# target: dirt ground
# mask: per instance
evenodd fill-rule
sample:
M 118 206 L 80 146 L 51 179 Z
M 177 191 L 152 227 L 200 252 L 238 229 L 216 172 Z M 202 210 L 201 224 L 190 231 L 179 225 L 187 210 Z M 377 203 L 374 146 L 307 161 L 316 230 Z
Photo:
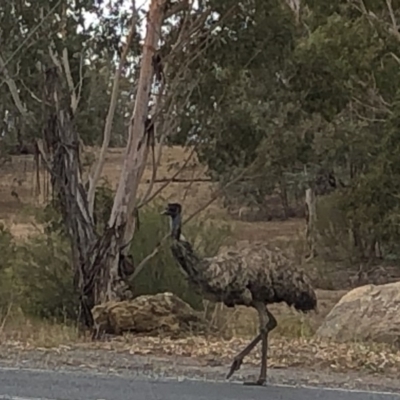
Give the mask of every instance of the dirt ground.
M 0 344 L 0 367 L 86 371 L 136 375 L 143 374 L 153 377 L 184 377 L 200 379 L 224 380 L 234 357 L 248 342 L 237 338 L 229 341 L 201 337 L 194 337 L 178 340 L 160 337 L 136 337 L 125 336 L 111 342 L 82 343 L 78 344 L 70 343 L 52 347 L 38 347 L 16 342 Z M 272 338 L 269 345 L 268 374 L 269 383 L 290 384 L 295 385 L 306 384 L 315 386 L 319 385 L 346 388 L 359 388 L 367 390 L 392 390 L 398 393 L 400 386 L 398 378 L 400 359 L 400 352 L 383 346 L 366 346 L 362 344 L 340 344 L 301 339 L 296 340 L 278 339 Z M 258 348 L 247 357 L 240 370 L 233 375 L 233 380 L 249 380 L 259 376 L 260 352 Z

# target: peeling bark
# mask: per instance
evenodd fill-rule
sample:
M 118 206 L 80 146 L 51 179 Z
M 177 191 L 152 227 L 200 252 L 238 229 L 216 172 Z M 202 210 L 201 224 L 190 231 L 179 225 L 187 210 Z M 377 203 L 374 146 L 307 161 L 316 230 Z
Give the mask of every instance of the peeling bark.
M 103 266 L 102 277 L 98 282 L 96 290 L 98 300 L 97 304 L 103 302 L 120 299 L 121 291 L 119 287 L 119 274 L 121 259 L 127 261 L 129 245 L 132 241 L 135 229 L 135 210 L 137 194 L 137 190 L 143 174 L 150 148 L 154 140 L 145 128 L 149 111 L 148 107 L 152 82 L 154 74 L 153 57 L 158 46 L 159 36 L 167 5 L 167 0 L 153 0 L 150 5 L 147 23 L 146 35 L 143 50 L 136 100 L 129 127 L 129 138 L 122 170 L 108 226 L 116 232 L 110 245 L 115 250 L 111 253 L 116 255 L 108 257 Z
M 45 86 L 46 119 L 47 123 L 43 133 L 46 150 L 51 156 L 48 167 L 51 172 L 53 189 L 60 202 L 63 218 L 71 241 L 73 261 L 75 272 L 75 284 L 79 291 L 82 311 L 82 320 L 87 327 L 93 328 L 92 308 L 96 305 L 109 301 L 122 301 L 132 298 L 132 292 L 126 279 L 134 273 L 134 264 L 128 253 L 135 229 L 136 219 L 136 204 L 137 190 L 143 174 L 147 158 L 154 139 L 145 126 L 148 117 L 150 92 L 154 74 L 153 57 L 157 49 L 162 22 L 167 11 L 168 0 L 152 0 L 149 11 L 146 36 L 143 50 L 137 96 L 129 127 L 129 138 L 122 171 L 107 229 L 101 237 L 97 233 L 91 212 L 91 208 L 82 178 L 80 158 L 80 140 L 74 125 L 74 117 L 67 83 L 59 60 L 51 53 L 55 67 L 48 69 L 46 73 Z
M 315 247 L 316 239 L 316 225 L 315 227 L 317 217 L 316 212 L 316 197 L 313 189 L 309 188 L 305 191 L 305 208 L 306 230 L 306 240 L 308 248 L 307 260 L 310 260 L 316 256 L 316 251 Z
M 84 293 L 88 274 L 88 263 L 86 257 L 96 240 L 96 235 L 93 222 L 88 211 L 88 207 L 85 190 L 82 183 L 79 155 L 79 138 L 74 126 L 72 113 L 69 102 L 64 93 L 69 91 L 63 91 L 61 74 L 57 67 L 46 70 L 45 83 L 45 100 L 48 105 L 46 118 L 47 122 L 43 134 L 47 149 L 51 157 L 51 182 L 54 193 L 60 203 L 60 208 L 67 231 L 71 240 L 73 264 L 75 271 L 75 283 L 80 292 L 82 312 L 82 319 L 85 324 L 90 326 L 92 322 L 90 310 L 94 300 L 90 293 Z
M 102 280 L 107 278 L 107 266 L 110 259 L 119 261 L 113 284 L 113 297 L 122 300 L 133 297 L 125 278 L 133 273 L 133 266 L 128 257 L 121 257 L 121 249 L 118 244 L 118 238 L 123 227 L 109 227 L 102 237 L 98 237 L 93 220 L 89 211 L 89 205 L 81 174 L 80 151 L 80 140 L 74 125 L 74 119 L 70 104 L 69 98 L 65 95 L 68 91 L 57 66 L 46 70 L 45 87 L 46 102 L 48 106 L 46 118 L 47 122 L 43 134 L 50 160 L 49 165 L 54 196 L 58 199 L 63 219 L 71 242 L 72 254 L 72 261 L 75 273 L 75 286 L 79 291 L 81 310 L 81 320 L 86 327 L 93 327 L 92 308 L 104 300 L 103 293 L 97 289 L 102 286 Z

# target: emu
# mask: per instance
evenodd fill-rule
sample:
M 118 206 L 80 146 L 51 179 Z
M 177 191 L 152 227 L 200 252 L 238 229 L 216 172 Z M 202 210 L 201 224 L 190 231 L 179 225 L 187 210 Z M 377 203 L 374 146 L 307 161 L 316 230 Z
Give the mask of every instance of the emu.
M 267 377 L 267 361 L 268 335 L 277 325 L 277 321 L 266 306 L 273 303 L 285 302 L 299 311 L 308 312 L 317 308 L 317 298 L 309 279 L 302 270 L 298 269 L 279 249 L 268 248 L 265 244 L 259 242 L 239 251 L 235 250 L 227 250 L 214 257 L 201 259 L 194 251 L 192 245 L 181 235 L 182 206 L 178 203 L 168 203 L 162 214 L 170 217 L 172 242 L 171 247 L 172 254 L 186 276 L 190 285 L 207 299 L 214 302 L 221 302 L 230 307 L 237 305 L 243 305 L 257 310 L 260 324 L 259 333 L 234 359 L 227 377 L 228 380 L 235 371 L 239 370 L 244 359 L 256 346 L 261 340 L 262 344 L 260 376 L 256 381 L 244 383 L 252 385 L 264 385 Z

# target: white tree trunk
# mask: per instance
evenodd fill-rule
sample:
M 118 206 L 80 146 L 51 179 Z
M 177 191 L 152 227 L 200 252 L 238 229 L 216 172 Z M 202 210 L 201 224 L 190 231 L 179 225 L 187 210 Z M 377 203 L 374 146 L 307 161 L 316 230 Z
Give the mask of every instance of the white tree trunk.
M 315 257 L 316 255 L 315 242 L 316 244 L 316 221 L 317 217 L 316 210 L 316 197 L 313 189 L 309 188 L 305 191 L 306 223 L 306 238 L 308 250 L 307 259 L 309 260 Z
M 152 0 L 148 15 L 146 35 L 144 44 L 136 99 L 129 127 L 129 137 L 125 155 L 124 162 L 109 222 L 109 227 L 115 234 L 110 244 L 110 250 L 102 268 L 102 276 L 96 291 L 96 304 L 112 300 L 121 300 L 121 293 L 125 292 L 120 277 L 121 259 L 126 259 L 129 248 L 129 244 L 132 240 L 135 229 L 135 206 L 138 188 L 142 177 L 153 138 L 149 137 L 145 129 L 145 122 L 148 117 L 150 96 L 154 73 L 153 68 L 153 55 L 158 47 L 159 35 L 166 10 L 167 0 Z

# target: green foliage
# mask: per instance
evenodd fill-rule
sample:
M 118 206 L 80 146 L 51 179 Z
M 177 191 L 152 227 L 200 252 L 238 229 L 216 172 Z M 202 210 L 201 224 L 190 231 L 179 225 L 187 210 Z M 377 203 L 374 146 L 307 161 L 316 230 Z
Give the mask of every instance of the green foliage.
M 14 262 L 14 258 L 16 250 L 16 246 L 12 236 L 10 232 L 0 222 L 0 251 L 2 256 L 0 260 L 0 318 L 6 314 L 10 303 L 15 296 L 12 289 L 12 277 L 10 271 L 12 267 Z
M 85 0 L 77 2 L 39 0 L 29 3 L 11 0 L 0 4 L 0 24 L 2 31 L 2 43 L 0 56 L 6 68 L 5 73 L 14 80 L 25 111 L 23 116 L 6 84 L 0 95 L 0 135 L 5 132 L 5 141 L 13 149 L 22 147 L 41 134 L 43 110 L 42 104 L 44 71 L 51 65 L 49 47 L 60 56 L 66 49 L 74 87 L 80 99 L 75 120 L 82 139 L 89 144 L 100 144 L 105 120 L 108 110 L 112 80 L 115 69 L 115 61 L 120 55 L 120 43 L 121 35 L 125 35 L 130 21 L 130 11 L 125 10 L 120 1 L 115 2 L 109 14 L 101 2 L 94 0 Z M 137 72 L 135 68 L 129 68 L 121 79 L 121 89 L 113 125 L 112 145 L 121 145 L 125 142 L 126 132 L 125 126 L 132 88 L 132 82 Z M 132 42 L 132 57 L 139 54 L 138 36 Z M 98 20 L 98 24 L 87 24 L 86 18 L 89 13 Z M 0 68 L 0 78 L 4 79 L 3 68 Z
M 5 314 L 9 306 L 15 309 L 20 309 L 28 315 L 46 318 L 55 318 L 59 320 L 70 319 L 76 320 L 77 314 L 77 298 L 74 292 L 72 281 L 73 274 L 70 262 L 69 245 L 56 234 L 42 235 L 33 236 L 24 242 L 15 242 L 9 231 L 1 227 L 0 232 L 0 249 L 2 253 L 0 268 L 0 315 Z
M 2 256 L 0 263 L 0 314 L 4 313 L 10 303 L 27 315 L 54 320 L 77 320 L 79 308 L 78 297 L 73 284 L 74 274 L 71 262 L 70 245 L 61 227 L 61 219 L 56 209 L 49 206 L 39 216 L 40 222 L 45 223 L 45 233 L 32 236 L 22 242 L 16 243 L 8 230 L 0 225 L 0 249 Z M 168 246 L 164 246 L 158 255 L 148 263 L 132 284 L 136 295 L 156 293 L 166 291 L 172 291 L 196 308 L 202 307 L 202 298 L 189 289 L 187 283 L 172 256 Z M 146 207 L 140 214 L 140 230 L 136 233 L 131 252 L 137 265 L 151 252 L 164 235 L 168 233 L 168 220 L 160 215 L 161 204 Z M 213 256 L 231 233 L 227 226 L 198 221 L 189 223 L 185 228 L 185 236 L 192 241 L 200 255 Z M 99 228 L 104 227 L 104 221 L 108 221 L 108 213 L 113 193 L 108 185 L 100 186 L 96 200 Z
M 256 1 L 245 3 L 232 19 L 223 20 L 221 31 L 204 52 L 204 57 L 193 65 L 193 72 L 187 75 L 187 88 L 199 77 L 196 89 L 182 94 L 182 107 L 179 115 L 181 131 L 176 138 L 181 142 L 197 142 L 199 159 L 208 165 L 211 175 L 224 184 L 251 165 L 245 182 L 237 182 L 224 191 L 226 205 L 239 202 L 243 205 L 267 209 L 267 197 L 278 191 L 286 215 L 290 217 L 297 192 L 314 183 L 318 169 L 332 170 L 347 187 L 326 202 L 322 218 L 330 227 L 320 236 L 321 246 L 329 245 L 323 236 L 335 237 L 336 243 L 330 247 L 329 257 L 340 258 L 344 252 L 351 258 L 373 258 L 374 243 L 378 243 L 385 258 L 396 259 L 400 258 L 398 218 L 400 208 L 399 195 L 400 167 L 399 105 L 400 57 L 398 37 L 387 22 L 392 20 L 388 6 L 375 0 L 355 4 L 345 0 L 330 4 L 317 0 L 307 0 L 297 21 L 293 12 L 279 1 Z M 218 7 L 221 13 L 232 4 L 225 0 Z M 395 16 L 400 12 L 399 4 L 391 3 Z M 341 217 L 334 219 L 335 210 L 341 213 Z M 330 223 L 325 217 L 332 214 Z
M 173 105 L 166 98 L 164 114 L 173 112 L 179 131 L 166 140 L 172 143 L 196 143 L 199 159 L 208 165 L 210 175 L 223 185 L 250 166 L 245 182 L 237 182 L 224 191 L 227 205 L 234 202 L 266 209 L 267 197 L 278 192 L 286 217 L 290 216 L 294 201 L 315 179 L 318 169 L 334 170 L 347 187 L 321 203 L 321 246 L 330 248 L 329 257 L 337 258 L 348 252 L 350 258 L 369 258 L 374 243 L 378 242 L 386 258 L 399 260 L 400 160 L 400 56 L 398 35 L 392 31 L 389 3 L 373 0 L 360 2 L 305 0 L 297 17 L 286 2 L 278 0 L 257 0 L 241 2 L 239 8 L 234 0 L 206 0 L 200 4 L 213 10 L 200 33 L 192 36 L 190 42 L 172 49 L 182 25 L 168 23 L 164 32 L 162 53 L 168 56 L 168 83 L 179 77 L 172 94 Z M 0 21 L 3 31 L 1 55 L 7 62 L 7 70 L 15 80 L 31 120 L 22 118 L 9 91 L 2 92 L 0 102 L 0 133 L 6 132 L 2 143 L 9 148 L 17 146 L 21 138 L 36 136 L 41 130 L 41 113 L 42 67 L 48 65 L 48 46 L 52 37 L 57 51 L 67 48 L 74 82 L 82 81 L 82 97 L 76 118 L 78 129 L 86 143 L 97 143 L 103 129 L 115 60 L 119 53 L 120 26 L 126 31 L 128 16 L 120 10 L 120 1 L 108 17 L 103 14 L 97 1 L 87 0 L 74 4 L 63 0 L 49 19 L 41 20 L 54 4 L 41 0 L 28 5 L 12 1 L 0 6 Z M 168 253 L 163 250 L 144 271 L 136 285 L 141 292 L 158 290 L 154 281 L 175 283 L 178 291 L 188 289 L 176 276 Z M 148 254 L 166 229 L 153 210 L 145 209 L 133 251 L 136 264 Z M 112 135 L 113 145 L 123 144 L 126 119 L 137 71 L 136 66 L 125 70 Z M 104 184 L 97 192 L 95 210 L 97 230 L 102 232 L 111 208 L 112 190 Z M 48 234 L 56 231 L 63 235 L 63 228 L 54 205 L 44 211 L 43 218 Z M 89 9 L 101 20 L 98 26 L 84 27 L 83 16 Z M 69 9 L 66 18 L 67 35 L 61 39 L 63 9 L 64 5 Z M 29 37 L 29 46 L 21 52 L 17 47 Z M 392 2 L 395 18 L 400 12 L 400 3 Z M 135 39 L 132 51 L 139 55 L 139 41 Z M 202 10 L 197 10 L 190 18 L 196 19 Z M 205 246 L 205 254 L 215 251 Z M 209 28 L 218 21 L 219 29 Z M 189 236 L 196 225 L 187 228 Z
M 202 297 L 192 291 L 194 290 L 189 288 L 185 279 L 172 255 L 167 242 L 156 256 L 152 258 L 132 283 L 134 287 L 135 295 L 150 294 L 166 291 L 172 291 L 195 308 L 199 309 L 202 305 Z M 160 211 L 164 205 L 156 203 L 144 209 L 140 214 L 141 222 L 141 229 L 136 233 L 132 249 L 132 255 L 137 266 L 154 248 L 169 231 L 169 222 L 167 218 L 160 216 Z M 220 246 L 224 244 L 230 234 L 230 228 L 226 225 L 222 225 L 209 221 L 192 221 L 183 227 L 185 237 L 193 243 L 195 249 L 200 256 L 214 256 L 218 251 Z
M 8 229 L 0 222 L 0 252 L 1 256 L 0 261 L 0 272 L 5 270 L 11 267 L 16 245 L 12 236 Z
M 32 237 L 18 246 L 17 252 L 12 272 L 15 288 L 18 292 L 19 305 L 24 313 L 28 315 L 59 320 L 70 320 L 77 321 L 78 313 L 78 298 L 73 285 L 73 269 L 71 263 L 70 244 L 58 234 L 54 233 L 43 236 L 39 235 Z

